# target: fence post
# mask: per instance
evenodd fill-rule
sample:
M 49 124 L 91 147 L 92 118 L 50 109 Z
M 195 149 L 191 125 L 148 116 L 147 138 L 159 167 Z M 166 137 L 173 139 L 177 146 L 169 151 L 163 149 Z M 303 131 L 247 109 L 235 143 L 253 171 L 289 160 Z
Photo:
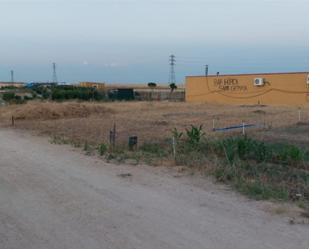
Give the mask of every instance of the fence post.
M 115 149 L 116 139 L 116 123 L 114 123 L 113 132 L 113 146 Z
M 110 144 L 113 150 L 114 150 L 115 146 L 116 136 L 116 124 L 115 122 L 112 130 L 110 130 Z
M 215 119 L 213 119 L 213 131 L 215 131 Z
M 246 122 L 242 121 L 242 134 L 245 135 L 245 123 Z
M 176 159 L 176 140 L 174 135 L 172 138 L 173 155 L 174 159 L 175 161 Z
M 301 122 L 301 107 L 299 107 L 298 110 L 298 122 Z
M 14 116 L 12 116 L 11 121 L 11 125 L 14 126 L 15 126 L 15 120 Z

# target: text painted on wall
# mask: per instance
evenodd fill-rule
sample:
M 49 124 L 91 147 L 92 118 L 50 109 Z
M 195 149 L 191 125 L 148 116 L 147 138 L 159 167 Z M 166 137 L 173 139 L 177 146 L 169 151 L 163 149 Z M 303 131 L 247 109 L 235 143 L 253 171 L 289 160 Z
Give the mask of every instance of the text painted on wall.
M 241 91 L 239 92 L 248 91 L 247 86 L 243 85 L 240 85 L 238 79 L 233 79 L 229 78 L 231 79 L 214 79 L 214 86 L 218 88 L 223 91 Z

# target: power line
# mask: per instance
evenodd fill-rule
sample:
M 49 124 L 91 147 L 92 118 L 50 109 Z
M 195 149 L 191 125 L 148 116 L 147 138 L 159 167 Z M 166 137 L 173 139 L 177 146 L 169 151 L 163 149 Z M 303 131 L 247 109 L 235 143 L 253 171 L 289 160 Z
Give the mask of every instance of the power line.
M 176 84 L 175 66 L 176 59 L 174 58 L 176 58 L 175 55 L 171 54 L 173 55 L 170 55 L 169 63 L 170 65 L 169 83 L 170 84 Z

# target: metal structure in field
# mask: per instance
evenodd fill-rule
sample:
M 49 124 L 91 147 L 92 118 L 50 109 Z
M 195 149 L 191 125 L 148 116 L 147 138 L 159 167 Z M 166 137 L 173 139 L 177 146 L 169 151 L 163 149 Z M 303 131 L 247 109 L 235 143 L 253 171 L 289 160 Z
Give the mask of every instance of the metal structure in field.
M 56 69 L 56 64 L 54 61 L 53 66 L 53 70 L 52 83 L 53 83 L 57 84 L 58 82 L 57 74 Z
M 11 70 L 10 74 L 11 72 L 11 83 L 14 83 L 14 70 Z
M 170 86 L 172 84 L 176 84 L 176 80 L 175 67 L 176 60 L 175 57 L 176 59 L 175 55 L 171 54 L 173 55 L 170 55 L 170 60 L 169 58 L 170 66 L 169 82 Z

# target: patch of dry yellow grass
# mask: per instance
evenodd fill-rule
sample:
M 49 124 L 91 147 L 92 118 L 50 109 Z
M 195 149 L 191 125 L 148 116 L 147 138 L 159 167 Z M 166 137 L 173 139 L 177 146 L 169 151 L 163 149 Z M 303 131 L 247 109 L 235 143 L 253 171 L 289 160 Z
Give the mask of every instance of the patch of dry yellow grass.
M 60 103 L 47 102 L 47 103 L 38 102 L 30 103 L 18 106 L 2 107 L 0 118 L 3 125 L 10 125 L 10 118 L 13 114 L 17 119 L 16 124 L 17 128 L 36 130 L 45 134 L 64 136 L 73 140 L 86 141 L 97 144 L 108 141 L 109 132 L 112 128 L 114 123 L 116 123 L 118 142 L 126 142 L 129 135 L 138 135 L 140 142 L 151 141 L 164 138 L 170 135 L 173 127 L 183 131 L 191 125 L 203 125 L 204 129 L 208 136 L 221 136 L 221 134 L 212 132 L 213 120 L 215 120 L 216 127 L 224 127 L 239 124 L 243 121 L 246 123 L 265 124 L 274 128 L 286 126 L 294 124 L 298 121 L 298 108 L 286 106 L 277 107 L 241 106 L 216 105 L 212 104 L 202 104 L 171 102 L 120 102 L 98 103 L 78 103 L 74 102 Z M 304 108 L 302 112 L 302 119 L 304 122 L 309 121 L 309 108 Z
M 85 103 L 69 102 L 65 103 L 49 102 L 31 102 L 24 105 L 15 105 L 4 108 L 1 109 L 1 116 L 0 116 L 2 120 L 9 119 L 13 116 L 17 120 L 52 120 L 56 119 L 77 118 L 82 118 L 87 117 L 94 114 L 99 115 L 99 114 L 112 113 L 112 110 L 108 108 L 98 104 L 90 103 Z

